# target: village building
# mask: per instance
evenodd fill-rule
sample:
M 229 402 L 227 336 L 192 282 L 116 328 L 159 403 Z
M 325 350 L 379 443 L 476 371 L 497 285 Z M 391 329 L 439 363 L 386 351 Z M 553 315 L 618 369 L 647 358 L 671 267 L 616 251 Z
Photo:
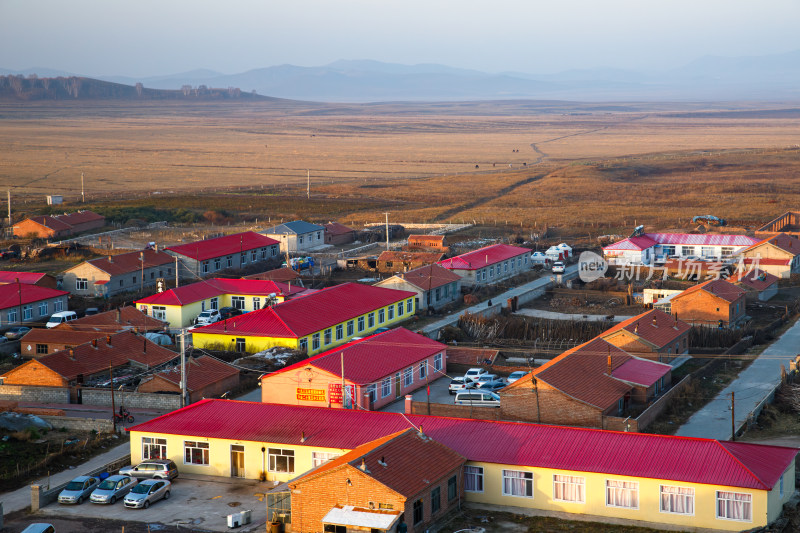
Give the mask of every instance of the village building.
M 499 391 L 502 418 L 508 420 L 524 420 L 538 423 L 602 428 L 606 428 L 606 417 L 625 417 L 634 406 L 644 405 L 658 396 L 671 385 L 671 369 L 669 365 L 635 357 L 601 338 L 596 338 L 565 352 L 534 370 L 530 373 Z
M 279 268 L 255 274 L 244 276 L 243 279 L 266 280 L 304 287 L 302 276 L 295 270 L 289 267 L 282 267 Z
M 53 313 L 68 310 L 68 292 L 24 283 L 9 283 L 0 285 L 0 326 L 11 326 L 27 324 L 35 322 L 43 322 Z
M 240 352 L 254 353 L 277 346 L 292 348 L 314 355 L 348 342 L 357 336 L 362 337 L 379 329 L 397 325 L 411 318 L 415 312 L 414 299 L 415 293 L 353 283 L 345 283 L 320 290 L 305 296 L 193 330 L 192 336 L 194 345 L 201 348 L 222 347 Z
M 800 273 L 800 239 L 783 233 L 765 239 L 743 250 L 741 254 L 745 266 L 752 268 L 758 268 L 766 272 L 785 279 L 794 274 Z
M 604 256 L 609 265 L 643 265 L 662 264 L 671 259 L 685 260 L 692 259 L 730 261 L 740 252 L 758 242 L 755 238 L 744 235 L 716 234 L 647 233 L 643 233 L 622 240 L 602 248 Z
M 760 239 L 768 239 L 782 233 L 796 238 L 800 238 L 800 212 L 792 211 L 788 211 L 759 228 L 755 232 L 755 236 Z
M 421 235 L 413 234 L 408 237 L 404 250 L 413 251 L 419 251 L 440 252 L 445 254 L 450 252 L 450 248 L 447 243 L 445 235 Z
M 288 483 L 288 487 L 292 492 L 292 531 L 299 533 L 316 533 L 322 527 L 324 531 L 364 530 L 374 532 L 396 532 L 398 524 L 405 524 L 407 533 L 425 532 L 430 525 L 459 506 L 459 500 L 463 498 L 463 477 L 464 457 L 413 428 L 409 428 L 359 446 Z M 336 489 L 346 486 L 346 491 Z
M 85 316 L 78 319 L 60 324 L 52 329 L 59 330 L 68 330 L 113 333 L 124 331 L 143 332 L 157 332 L 166 330 L 168 323 L 143 314 L 133 306 L 124 306 L 116 309 Z
M 86 261 L 66 270 L 62 277 L 62 287 L 74 295 L 88 297 L 101 297 L 106 298 L 121 293 L 140 290 L 155 286 L 159 279 L 173 279 L 175 274 L 175 258 L 166 253 L 150 249 L 137 251 L 107 256 Z
M 232 269 L 238 269 L 261 262 L 265 262 L 277 259 L 279 254 L 279 242 L 256 232 L 248 231 L 239 233 L 172 246 L 165 249 L 168 254 L 179 259 L 180 267 L 180 278 L 196 279 L 205 277 L 221 270 Z
M 779 277 L 757 268 L 751 271 L 740 272 L 728 281 L 741 288 L 746 292 L 745 297 L 746 303 L 767 301 L 778 294 Z
M 158 293 L 136 301 L 135 306 L 141 313 L 169 323 L 172 329 L 190 327 L 201 312 L 207 310 L 218 310 L 224 307 L 232 307 L 244 313 L 280 303 L 293 296 L 307 292 L 304 288 L 272 281 L 241 279 L 211 278 Z
M 325 243 L 336 246 L 340 245 L 351 244 L 357 240 L 356 230 L 353 229 L 337 222 L 330 222 L 324 226 Z
M 0 284 L 20 283 L 40 286 L 52 289 L 59 289 L 57 281 L 55 277 L 45 273 L 20 272 L 14 271 L 0 271 Z
M 64 329 L 60 328 L 33 328 L 21 338 L 21 343 L 20 354 L 26 358 L 39 358 L 45 355 L 59 351 L 65 350 L 106 336 L 108 332 L 94 331 L 79 331 L 68 329 Z
M 448 269 L 462 277 L 462 285 L 471 286 L 485 284 L 494 284 L 530 270 L 531 266 L 530 257 L 531 253 L 530 249 L 503 244 L 495 244 L 437 262 L 441 266 Z
M 343 345 L 277 371 L 266 374 L 261 378 L 261 394 L 263 402 L 297 405 L 357 408 L 370 410 L 380 408 L 442 377 L 446 372 L 446 346 L 421 335 L 400 327 Z
M 321 246 L 325 245 L 325 227 L 320 225 L 309 223 L 304 221 L 296 220 L 297 221 L 288 222 L 277 225 L 260 232 L 264 235 L 275 240 L 280 243 L 280 252 L 284 254 L 287 253 L 301 253 L 309 251 Z
M 746 307 L 745 290 L 724 280 L 710 280 L 689 288 L 670 298 L 671 313 L 683 321 L 693 325 L 697 325 L 717 327 L 734 327 L 743 321 L 746 315 Z
M 231 365 L 207 355 L 202 355 L 198 357 L 188 357 L 185 364 L 186 387 L 189 403 L 193 403 L 206 398 L 219 397 L 240 385 L 240 373 L 238 369 Z M 181 394 L 181 365 L 176 365 L 171 368 L 151 375 L 142 379 L 136 392 Z
M 520 513 L 574 513 L 596 520 L 648 522 L 658 529 L 667 526 L 679 529 L 704 528 L 731 531 L 763 527 L 776 520 L 795 491 L 795 460 L 798 449 L 709 439 L 533 424 L 343 409 L 334 409 L 225 400 L 205 400 L 129 428 L 132 464 L 154 457 L 173 459 L 183 473 L 289 483 L 310 470 L 366 444 L 412 428 L 466 458 L 457 489 L 466 503 Z M 279 485 L 267 495 L 267 513 L 299 524 L 301 518 L 291 511 L 296 495 L 288 485 Z M 388 493 L 374 491 L 374 507 L 384 500 L 392 505 Z M 334 508 L 315 510 L 306 508 L 303 494 L 299 496 L 302 511 L 326 514 Z M 426 518 L 433 501 L 433 493 L 422 499 Z M 364 457 L 367 470 L 377 472 L 381 466 Z M 345 480 L 341 488 L 327 485 L 340 495 L 348 487 Z M 317 497 L 328 503 L 329 493 L 320 492 Z M 387 468 L 392 455 L 383 453 Z M 411 454 L 411 460 L 423 460 L 418 454 Z M 414 525 L 413 512 L 405 521 Z M 405 512 L 405 507 L 386 510 Z
M 104 217 L 91 211 L 79 211 L 74 213 L 50 216 L 46 215 L 31 217 L 13 225 L 13 236 L 18 237 L 34 237 L 48 239 L 63 238 L 106 226 Z
M 3 384 L 64 387 L 78 385 L 101 375 L 107 375 L 111 367 L 115 369 L 128 365 L 134 366 L 143 370 L 154 368 L 178 357 L 177 354 L 130 332 L 121 332 L 88 342 L 68 349 L 45 355 L 37 359 L 33 359 L 9 371 L 2 375 Z
M 673 365 L 686 360 L 686 356 L 689 352 L 689 338 L 690 325 L 658 309 L 654 309 L 618 323 L 603 333 L 599 337 L 630 354 L 639 357 Z
M 447 269 L 435 264 L 431 264 L 401 273 L 376 283 L 375 286 L 416 292 L 415 302 L 417 310 L 435 310 L 447 305 L 461 300 L 461 277 Z

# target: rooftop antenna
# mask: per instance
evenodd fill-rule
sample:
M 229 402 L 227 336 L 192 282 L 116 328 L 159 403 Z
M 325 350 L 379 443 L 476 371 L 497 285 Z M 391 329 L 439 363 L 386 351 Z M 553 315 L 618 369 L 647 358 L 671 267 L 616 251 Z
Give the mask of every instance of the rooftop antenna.
M 307 170 L 307 199 L 310 199 L 310 170 Z
M 85 203 L 84 183 L 84 174 L 82 171 L 81 176 L 81 202 L 84 203 Z

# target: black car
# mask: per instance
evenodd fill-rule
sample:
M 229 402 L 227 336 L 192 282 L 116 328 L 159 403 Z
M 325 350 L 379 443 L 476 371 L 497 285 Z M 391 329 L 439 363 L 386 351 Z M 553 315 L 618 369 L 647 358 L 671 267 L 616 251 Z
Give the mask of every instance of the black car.
M 228 319 L 242 314 L 242 311 L 233 307 L 222 307 L 219 311 L 222 320 Z

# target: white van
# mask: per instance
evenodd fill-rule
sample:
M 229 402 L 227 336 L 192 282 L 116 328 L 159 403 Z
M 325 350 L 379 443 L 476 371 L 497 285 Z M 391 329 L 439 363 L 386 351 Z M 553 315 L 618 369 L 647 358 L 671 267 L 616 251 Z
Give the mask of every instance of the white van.
M 496 393 L 487 391 L 483 392 L 478 390 L 472 390 L 468 392 L 459 392 L 457 393 L 454 401 L 455 405 L 469 405 L 479 407 L 500 407 L 500 397 Z
M 52 328 L 66 322 L 72 321 L 77 319 L 77 314 L 73 311 L 61 311 L 53 314 L 49 319 L 46 325 L 47 328 Z

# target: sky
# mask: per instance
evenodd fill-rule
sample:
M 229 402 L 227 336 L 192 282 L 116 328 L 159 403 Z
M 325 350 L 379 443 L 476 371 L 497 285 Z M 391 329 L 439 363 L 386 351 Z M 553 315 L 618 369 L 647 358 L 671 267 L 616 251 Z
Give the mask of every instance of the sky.
M 0 68 L 20 70 L 32 67 L 45 67 L 88 76 L 155 76 L 203 68 L 229 74 L 281 64 L 320 66 L 341 59 L 368 59 L 403 64 L 436 63 L 494 73 L 510 71 L 545 74 L 574 69 L 607 67 L 655 71 L 679 67 L 703 56 L 751 56 L 784 53 L 800 49 L 800 0 L 461 0 L 227 0 L 220 2 L 197 0 L 141 0 L 124 2 L 111 0 L 0 0 Z

